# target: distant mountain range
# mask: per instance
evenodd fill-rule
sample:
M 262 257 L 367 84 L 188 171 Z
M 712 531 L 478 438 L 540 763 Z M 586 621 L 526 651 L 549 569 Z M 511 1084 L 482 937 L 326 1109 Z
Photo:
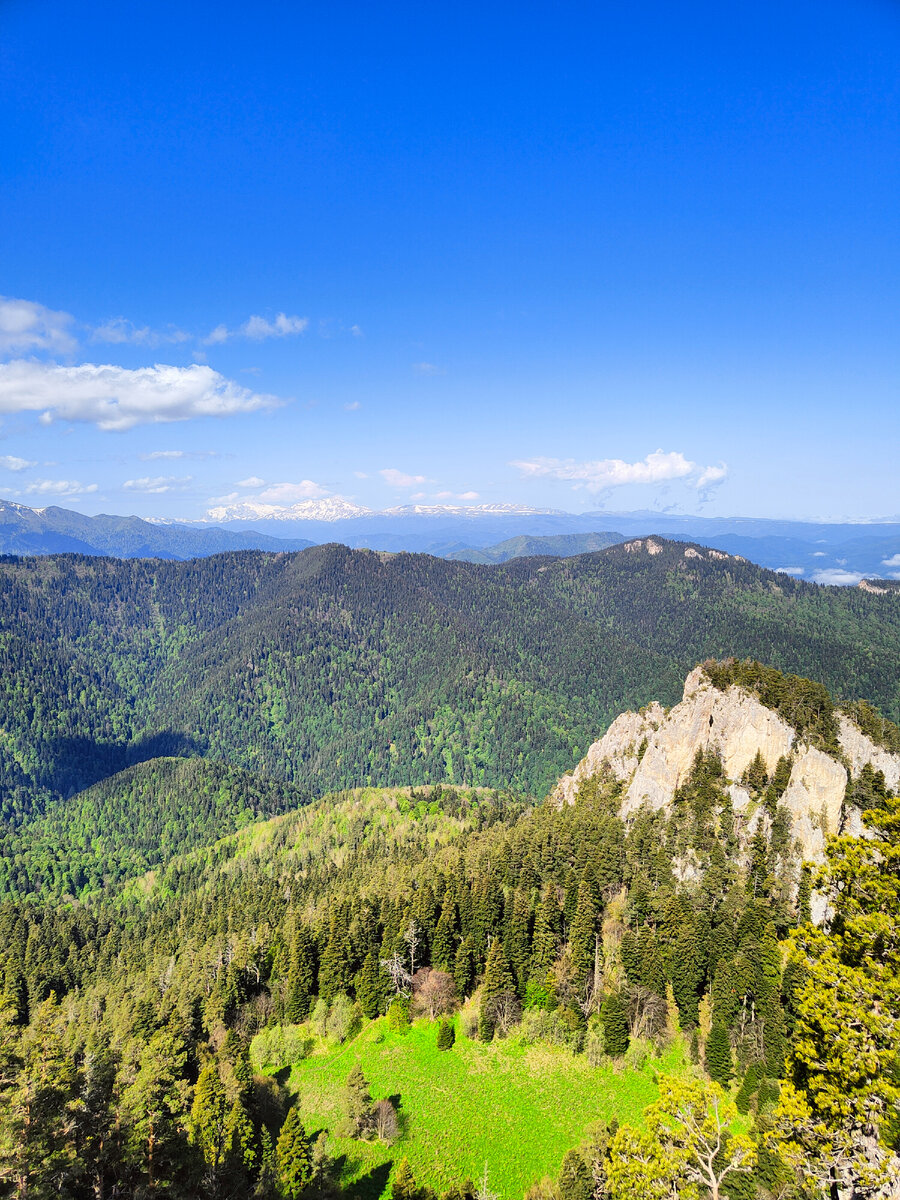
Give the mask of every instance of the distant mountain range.
M 283 507 L 248 502 L 212 509 L 206 520 L 192 521 L 100 515 L 92 517 L 58 507 L 34 509 L 9 501 L 0 501 L 0 554 L 32 554 L 71 552 L 122 557 L 192 558 L 236 549 L 297 550 L 313 544 L 340 542 L 352 547 L 394 552 L 426 552 L 438 557 L 494 564 L 529 555 L 572 555 L 600 549 L 631 537 L 653 534 L 673 539 L 685 539 L 730 553 L 792 576 L 817 582 L 855 584 L 862 578 L 900 578 L 900 522 L 848 523 L 809 522 L 755 518 L 723 518 L 655 513 L 651 511 L 573 514 L 551 509 L 509 504 L 459 505 L 409 505 L 374 511 L 336 496 Z
M 309 547 L 313 542 L 299 538 L 275 538 L 258 531 L 242 532 L 212 527 L 148 521 L 134 516 L 86 515 L 54 506 L 34 509 L 9 501 L 0 500 L 0 554 L 39 555 L 68 552 L 127 558 L 150 557 L 181 560 L 240 549 L 299 550 Z

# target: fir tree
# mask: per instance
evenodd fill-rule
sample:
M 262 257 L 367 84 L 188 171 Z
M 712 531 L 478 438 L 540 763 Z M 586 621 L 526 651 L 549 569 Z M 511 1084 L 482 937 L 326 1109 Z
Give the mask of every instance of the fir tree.
M 455 1028 L 453 1022 L 447 1019 L 443 1019 L 439 1022 L 436 1042 L 438 1050 L 451 1050 L 456 1040 Z
M 432 963 L 439 969 L 453 974 L 458 928 L 456 901 L 449 894 L 445 899 L 435 931 L 432 946 Z
M 628 1049 L 629 1039 L 629 1031 L 626 1006 L 623 997 L 617 992 L 611 992 L 605 997 L 601 1006 L 600 1019 L 603 1026 L 604 1038 L 606 1052 L 616 1059 L 623 1056 Z
M 588 977 L 594 966 L 596 938 L 597 911 L 589 880 L 583 879 L 579 888 L 577 904 L 570 931 L 570 948 L 572 968 L 576 984 L 580 986 Z
M 351 1136 L 361 1138 L 370 1136 L 374 1127 L 373 1105 L 368 1082 L 358 1062 L 350 1072 L 345 1088 L 345 1106 L 349 1131 Z
M 722 1021 L 714 1017 L 712 1027 L 705 1047 L 705 1064 L 706 1070 L 712 1080 L 723 1087 L 727 1087 L 733 1075 L 732 1053 L 727 1029 Z
M 576 1149 L 571 1149 L 566 1154 L 563 1160 L 558 1181 L 558 1191 L 560 1200 L 592 1200 L 593 1194 L 593 1180 L 591 1172 L 581 1154 Z
M 282 1195 L 288 1200 L 299 1200 L 312 1178 L 312 1162 L 310 1142 L 296 1108 L 291 1108 L 288 1112 L 278 1138 L 276 1154 L 279 1188 Z

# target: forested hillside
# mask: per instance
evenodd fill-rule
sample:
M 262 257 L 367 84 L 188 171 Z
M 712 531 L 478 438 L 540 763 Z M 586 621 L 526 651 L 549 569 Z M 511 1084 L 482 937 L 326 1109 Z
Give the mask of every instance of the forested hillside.
M 821 680 L 840 698 L 872 700 L 888 717 L 900 717 L 900 596 L 806 584 L 713 551 L 653 540 L 566 559 L 531 558 L 492 567 L 322 545 L 296 554 L 235 553 L 181 563 L 68 556 L 0 560 L 0 783 L 3 813 L 14 820 L 141 761 L 164 755 L 205 755 L 319 792 L 346 786 L 443 782 L 512 787 L 541 796 L 619 712 L 651 701 L 675 702 L 686 672 L 705 657 L 750 657 Z
M 897 1100 L 898 805 L 876 773 L 854 795 L 873 836 L 837 840 L 817 881 L 802 871 L 792 851 L 789 820 L 763 767 L 748 785 L 773 818 L 759 823 L 745 857 L 719 760 L 699 755 L 672 812 L 644 812 L 628 824 L 618 817 L 621 785 L 601 774 L 585 782 L 564 811 L 494 791 L 442 787 L 341 793 L 246 828 L 83 904 L 26 901 L 0 903 L 0 1050 L 0 1187 L 19 1197 L 169 1194 L 176 1198 L 391 1197 L 402 1200 L 474 1200 L 492 1185 L 503 1199 L 574 1200 L 626 1200 L 695 1195 L 683 1187 L 705 1160 L 716 1186 L 696 1195 L 812 1200 L 826 1194 L 874 1195 L 900 1139 L 890 1114 Z M 555 1086 L 550 1110 L 562 1119 L 553 1130 L 521 1128 L 519 1109 Z M 831 929 L 808 924 L 812 882 L 825 890 L 834 909 Z M 480 1189 L 468 1178 L 472 1141 L 484 1150 L 488 1179 Z M 430 1102 L 450 1077 L 464 1087 L 435 1112 Z M 471 1123 L 493 1095 L 489 1129 Z M 684 877 L 686 854 L 697 869 Z

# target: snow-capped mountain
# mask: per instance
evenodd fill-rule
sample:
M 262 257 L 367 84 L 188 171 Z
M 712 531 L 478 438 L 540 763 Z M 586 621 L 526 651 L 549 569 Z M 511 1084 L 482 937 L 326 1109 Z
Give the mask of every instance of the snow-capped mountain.
M 372 515 L 372 510 L 339 496 L 335 496 L 322 499 L 301 501 L 289 506 L 273 505 L 250 499 L 226 505 L 215 506 L 207 511 L 206 519 L 211 522 L 245 521 L 249 520 L 298 521 L 323 521 L 330 522 Z
M 558 510 L 507 503 L 491 503 L 475 505 L 432 504 L 415 504 L 396 506 L 382 510 L 373 510 L 337 495 L 321 499 L 304 500 L 289 506 L 273 505 L 250 499 L 210 508 L 205 519 L 213 523 L 250 520 L 299 521 L 304 520 L 333 522 L 356 518 L 377 516 L 402 518 L 406 517 L 473 518 L 501 516 L 561 515 Z

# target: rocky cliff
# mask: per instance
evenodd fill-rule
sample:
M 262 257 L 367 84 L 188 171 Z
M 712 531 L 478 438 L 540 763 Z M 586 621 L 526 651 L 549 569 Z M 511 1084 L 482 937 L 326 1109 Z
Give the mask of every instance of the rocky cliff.
M 797 851 L 805 860 L 822 861 L 827 836 L 844 831 L 857 833 L 861 827 L 858 811 L 844 803 L 849 778 L 857 779 L 866 764 L 883 773 L 889 790 L 900 790 L 900 756 L 878 746 L 845 714 L 837 714 L 839 748 L 834 754 L 804 742 L 782 716 L 764 705 L 752 691 L 735 684 L 722 690 L 712 684 L 703 667 L 697 667 L 686 679 L 682 701 L 667 712 L 657 702 L 638 713 L 626 712 L 617 718 L 570 775 L 562 777 L 552 795 L 557 805 L 574 804 L 580 783 L 606 769 L 624 785 L 620 812 L 626 820 L 645 807 L 655 810 L 670 808 L 677 789 L 687 780 L 698 752 L 715 751 L 721 759 L 734 812 L 745 816 L 748 834 L 765 814 L 740 780 L 759 752 L 771 777 L 780 759 L 790 759 L 790 776 L 779 802 L 789 811 Z

